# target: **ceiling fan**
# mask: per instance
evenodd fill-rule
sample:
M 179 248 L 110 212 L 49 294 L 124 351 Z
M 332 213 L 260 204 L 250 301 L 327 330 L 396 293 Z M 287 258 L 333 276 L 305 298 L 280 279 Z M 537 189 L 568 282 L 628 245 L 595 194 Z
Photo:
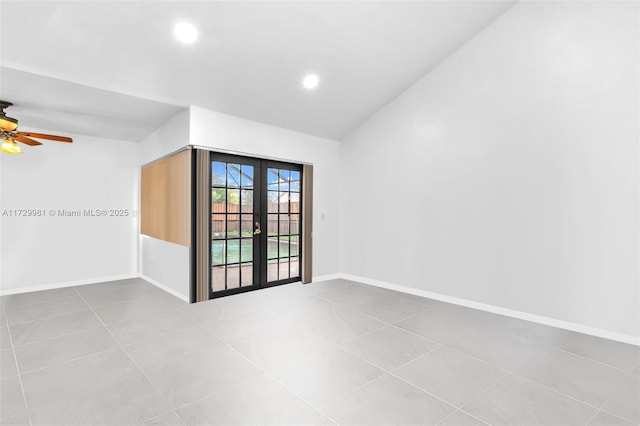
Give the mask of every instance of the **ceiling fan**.
M 11 102 L 0 100 L 0 130 L 3 141 L 0 148 L 0 152 L 12 154 L 19 154 L 23 152 L 17 142 L 32 146 L 42 145 L 42 143 L 34 139 L 42 139 L 69 143 L 73 142 L 72 138 L 40 133 L 18 131 L 18 120 L 14 118 L 6 116 L 4 109 L 13 105 Z

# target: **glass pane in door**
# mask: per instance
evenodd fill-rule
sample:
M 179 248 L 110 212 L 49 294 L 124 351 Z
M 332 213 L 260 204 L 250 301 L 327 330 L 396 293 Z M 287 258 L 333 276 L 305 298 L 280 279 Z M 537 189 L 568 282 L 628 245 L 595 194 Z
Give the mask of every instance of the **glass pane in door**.
M 256 170 L 253 164 L 244 164 L 241 160 L 225 161 L 221 160 L 212 161 L 211 236 L 211 259 L 212 263 L 211 286 L 212 292 L 221 292 L 255 285 L 254 278 L 254 229 L 256 206 L 254 198 L 255 184 L 254 179 Z
M 268 185 L 267 200 L 267 282 L 270 283 L 297 278 L 300 276 L 299 254 L 300 228 L 298 224 L 300 214 L 300 171 L 277 167 L 269 167 L 267 173 L 267 181 Z
M 294 282 L 300 279 L 301 235 L 301 169 L 298 165 L 225 154 L 212 153 L 211 174 L 211 247 L 211 270 L 210 297 L 218 297 L 258 288 Z

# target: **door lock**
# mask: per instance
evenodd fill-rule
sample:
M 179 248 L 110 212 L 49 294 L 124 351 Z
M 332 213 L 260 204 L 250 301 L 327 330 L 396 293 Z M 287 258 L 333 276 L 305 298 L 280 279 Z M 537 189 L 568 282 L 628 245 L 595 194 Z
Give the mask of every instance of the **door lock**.
M 255 226 L 256 228 L 253 233 L 254 235 L 258 235 L 261 234 L 260 222 L 256 221 L 258 222 L 255 222 Z

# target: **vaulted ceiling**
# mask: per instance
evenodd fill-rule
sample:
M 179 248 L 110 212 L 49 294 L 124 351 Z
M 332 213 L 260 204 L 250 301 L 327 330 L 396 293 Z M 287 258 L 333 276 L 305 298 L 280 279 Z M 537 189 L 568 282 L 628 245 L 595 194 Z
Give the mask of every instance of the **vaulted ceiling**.
M 107 1 L 1 1 L 0 6 L 0 97 L 16 104 L 11 112 L 25 124 L 35 127 L 138 141 L 181 108 L 194 105 L 322 137 L 339 139 L 396 96 L 512 6 L 514 1 Z M 192 22 L 200 32 L 197 43 L 182 45 L 171 35 L 174 24 L 180 21 Z M 302 76 L 311 72 L 321 77 L 319 86 L 311 92 L 301 87 Z

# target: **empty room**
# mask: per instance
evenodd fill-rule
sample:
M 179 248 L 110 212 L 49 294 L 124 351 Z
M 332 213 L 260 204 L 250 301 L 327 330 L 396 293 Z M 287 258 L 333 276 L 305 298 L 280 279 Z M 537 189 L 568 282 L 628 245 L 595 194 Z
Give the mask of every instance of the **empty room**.
M 0 1 L 0 425 L 400 425 L 474 426 L 479 425 L 640 425 L 640 0 L 196 1 Z

